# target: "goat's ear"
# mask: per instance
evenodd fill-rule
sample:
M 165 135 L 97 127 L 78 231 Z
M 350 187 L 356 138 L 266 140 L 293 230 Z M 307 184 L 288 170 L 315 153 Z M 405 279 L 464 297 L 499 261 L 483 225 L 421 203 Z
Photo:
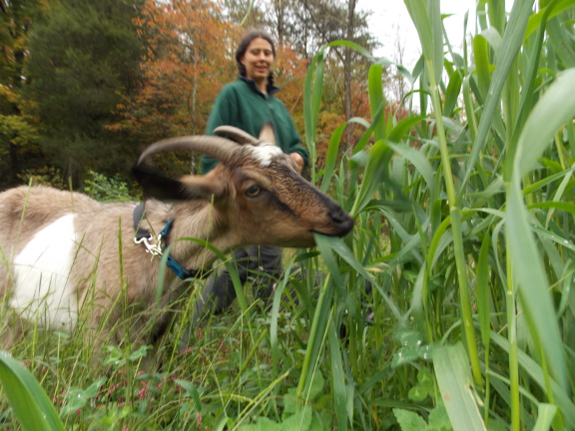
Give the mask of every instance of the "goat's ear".
M 272 122 L 270 121 L 269 121 L 265 123 L 260 132 L 259 139 L 261 141 L 267 142 L 272 144 L 275 145 L 276 141 L 275 130 Z
M 211 200 L 213 195 L 216 199 L 223 194 L 223 188 L 215 185 L 213 180 L 205 177 L 193 176 L 185 176 L 179 179 L 172 179 L 140 166 L 136 166 L 131 170 L 134 176 L 143 189 L 145 197 L 149 197 L 161 200 L 189 200 L 196 199 Z

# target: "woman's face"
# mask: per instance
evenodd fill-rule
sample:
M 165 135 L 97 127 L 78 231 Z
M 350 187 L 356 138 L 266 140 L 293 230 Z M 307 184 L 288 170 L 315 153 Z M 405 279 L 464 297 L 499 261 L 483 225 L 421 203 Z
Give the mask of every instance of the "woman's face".
M 274 57 L 271 44 L 263 38 L 254 38 L 248 46 L 246 51 L 239 61 L 246 67 L 246 77 L 257 82 L 267 79 L 274 61 Z

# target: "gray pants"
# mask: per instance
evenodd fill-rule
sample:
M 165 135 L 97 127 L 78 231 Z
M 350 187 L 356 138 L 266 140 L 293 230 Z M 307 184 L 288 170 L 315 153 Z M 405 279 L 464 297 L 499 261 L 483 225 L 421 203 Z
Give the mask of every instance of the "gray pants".
M 260 298 L 266 302 L 272 294 L 274 287 L 282 273 L 282 251 L 281 247 L 265 246 L 251 246 L 251 247 L 235 250 L 232 263 L 236 268 L 242 285 L 250 278 L 253 282 L 256 297 Z M 213 276 L 208 280 L 194 318 L 194 323 L 206 312 L 206 308 L 218 313 L 228 307 L 236 297 L 236 292 L 228 270 L 224 270 Z

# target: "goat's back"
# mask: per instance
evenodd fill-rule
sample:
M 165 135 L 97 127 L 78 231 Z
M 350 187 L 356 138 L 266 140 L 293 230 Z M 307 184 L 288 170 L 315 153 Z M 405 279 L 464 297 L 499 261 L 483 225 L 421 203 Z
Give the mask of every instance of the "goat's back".
M 91 300 L 97 307 L 96 314 L 109 311 L 111 303 L 118 295 L 121 288 L 120 267 L 121 261 L 125 267 L 139 268 L 132 275 L 134 285 L 142 287 L 157 281 L 155 265 L 150 265 L 143 246 L 133 246 L 134 229 L 132 222 L 132 212 L 136 204 L 132 202 L 120 203 L 100 203 L 82 194 L 45 187 L 20 187 L 0 193 L 0 295 L 8 294 L 12 308 L 43 309 L 50 321 L 47 326 L 69 329 L 73 326 L 78 308 L 90 294 L 87 289 L 93 286 L 99 294 Z M 152 293 L 135 290 L 132 294 L 150 302 Z M 53 306 L 45 299 L 49 290 L 55 298 Z M 69 316 L 59 311 L 68 307 L 70 311 Z M 120 257 L 119 246 L 121 242 L 124 254 Z
M 54 222 L 67 214 L 74 213 L 80 210 L 92 212 L 98 204 L 87 196 L 77 193 L 68 192 L 42 186 L 32 187 L 23 186 L 8 190 L 0 194 L 0 294 L 4 294 L 9 280 L 9 265 L 14 256 L 18 255 L 34 236 L 46 226 Z
M 23 186 L 8 190 L 0 194 L 0 245 L 7 256 L 11 253 L 18 253 L 22 248 L 36 233 L 46 226 L 67 214 L 82 212 L 95 212 L 99 204 L 87 196 L 82 194 L 42 186 L 30 187 Z

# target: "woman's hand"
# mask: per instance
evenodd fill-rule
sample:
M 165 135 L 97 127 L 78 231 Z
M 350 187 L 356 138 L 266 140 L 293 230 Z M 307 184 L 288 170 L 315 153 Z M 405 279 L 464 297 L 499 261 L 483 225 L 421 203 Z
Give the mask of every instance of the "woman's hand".
M 294 152 L 289 154 L 289 156 L 293 158 L 296 163 L 299 169 L 298 168 L 298 173 L 301 174 L 303 170 L 304 166 L 304 160 L 300 154 L 296 152 Z

